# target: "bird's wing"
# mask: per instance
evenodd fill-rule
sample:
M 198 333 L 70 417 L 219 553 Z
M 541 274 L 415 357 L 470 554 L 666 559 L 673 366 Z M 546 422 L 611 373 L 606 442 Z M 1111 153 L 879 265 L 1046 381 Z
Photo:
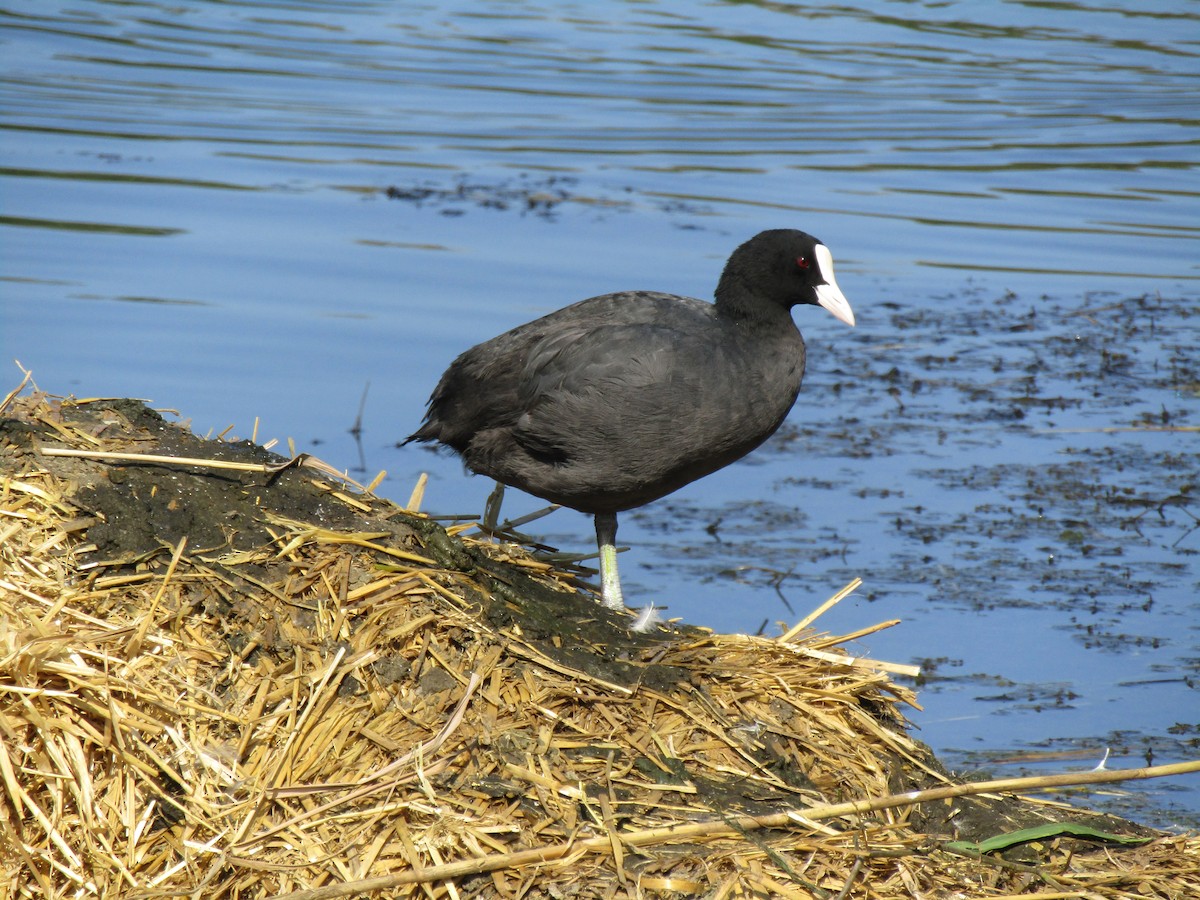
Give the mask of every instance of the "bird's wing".
M 538 458 L 563 463 L 593 458 L 598 453 L 653 453 L 666 458 L 695 451 L 677 440 L 681 421 L 712 414 L 706 407 L 709 376 L 715 363 L 712 348 L 684 329 L 667 325 L 623 324 L 560 332 L 540 342 L 527 358 L 518 395 L 520 414 L 513 432 L 514 439 Z

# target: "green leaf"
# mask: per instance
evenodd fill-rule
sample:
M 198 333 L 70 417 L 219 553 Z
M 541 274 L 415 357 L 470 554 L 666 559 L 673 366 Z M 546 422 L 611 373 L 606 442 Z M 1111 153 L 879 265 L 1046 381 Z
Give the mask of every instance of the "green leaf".
M 945 844 L 946 849 L 977 855 L 982 855 L 1004 850 L 1028 842 L 1063 836 L 1071 836 L 1101 841 L 1128 844 L 1139 844 L 1148 842 L 1153 838 L 1112 834 L 1087 826 L 1070 823 L 1050 823 L 1045 825 L 1023 829 L 991 837 L 982 842 L 956 841 Z

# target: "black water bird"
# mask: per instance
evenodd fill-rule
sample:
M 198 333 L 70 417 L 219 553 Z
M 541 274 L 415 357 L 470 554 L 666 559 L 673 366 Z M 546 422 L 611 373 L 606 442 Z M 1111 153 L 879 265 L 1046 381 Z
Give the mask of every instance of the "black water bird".
M 854 325 L 854 313 L 835 281 L 831 253 L 818 239 L 795 229 L 764 230 L 734 250 L 715 290 L 715 303 L 652 291 L 618 292 L 580 301 L 471 348 L 454 360 L 433 391 L 422 426 L 405 441 L 438 442 L 456 451 L 471 470 L 544 499 L 595 516 L 604 606 L 624 608 L 616 561 L 617 513 L 651 502 L 744 456 L 771 436 L 782 423 L 798 395 L 805 366 L 805 344 L 790 312 L 798 304 L 818 304 L 847 324 Z

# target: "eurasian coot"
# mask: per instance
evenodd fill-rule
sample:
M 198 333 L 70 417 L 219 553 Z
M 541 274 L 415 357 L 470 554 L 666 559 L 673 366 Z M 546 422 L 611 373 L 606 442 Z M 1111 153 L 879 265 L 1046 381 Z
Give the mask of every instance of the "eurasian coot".
M 848 325 L 855 325 L 852 309 L 835 282 L 831 252 L 816 238 L 795 229 L 764 230 L 732 252 L 717 285 L 714 305 L 697 299 L 649 291 L 611 293 L 578 302 L 468 349 L 451 364 L 433 391 L 422 426 L 405 441 L 436 441 L 457 451 L 470 469 L 545 499 L 595 516 L 604 606 L 620 610 L 624 606 L 616 564 L 616 514 L 655 500 L 744 456 L 777 430 L 798 396 L 805 365 L 805 345 L 789 311 L 797 304 L 819 304 Z

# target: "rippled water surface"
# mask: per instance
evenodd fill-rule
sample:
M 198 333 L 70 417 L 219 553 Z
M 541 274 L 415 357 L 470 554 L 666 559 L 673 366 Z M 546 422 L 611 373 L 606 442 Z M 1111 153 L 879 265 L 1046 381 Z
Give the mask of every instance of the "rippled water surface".
M 1200 450 L 1200 3 L 1190 0 L 1066 2 L 682 3 L 131 2 L 0 0 L 0 360 L 20 360 L 48 392 L 146 397 L 208 430 L 287 438 L 338 466 L 391 473 L 383 490 L 403 500 L 420 471 L 432 473 L 425 507 L 437 513 L 477 513 L 490 486 L 446 458 L 394 443 L 413 430 L 438 373 L 463 348 L 554 307 L 611 289 L 654 288 L 707 297 L 731 248 L 763 227 L 803 227 L 830 246 L 860 324 L 852 331 L 812 308 L 795 312 L 811 346 L 805 392 L 780 434 L 747 460 L 622 519 L 626 591 L 690 622 L 746 632 L 792 623 L 856 575 L 867 584 L 817 624 L 844 633 L 897 617 L 905 624 L 862 640 L 862 653 L 925 667 L 921 735 L 960 768 L 998 772 L 1090 766 L 1109 746 L 1121 767 L 1200 756 L 1200 503 L 1196 503 Z M 1129 788 L 1138 816 L 1162 824 L 1196 820 L 1199 793 L 1184 781 Z M 575 551 L 592 543 L 587 519 L 565 510 L 534 525 L 545 540 Z M 348 435 L 367 384 L 362 446 Z M 509 514 L 538 508 L 537 500 L 509 496 Z

